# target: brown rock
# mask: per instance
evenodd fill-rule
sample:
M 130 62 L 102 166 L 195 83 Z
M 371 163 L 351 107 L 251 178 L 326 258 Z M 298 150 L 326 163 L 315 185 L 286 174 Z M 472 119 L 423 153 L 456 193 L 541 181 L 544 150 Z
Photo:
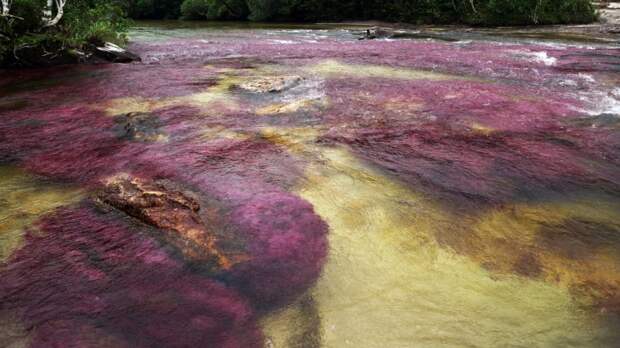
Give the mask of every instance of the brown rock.
M 108 179 L 98 196 L 101 201 L 149 225 L 163 230 L 161 237 L 164 241 L 178 249 L 183 256 L 190 261 L 205 263 L 218 269 L 228 270 L 231 266 L 242 259 L 238 257 L 229 257 L 218 247 L 218 239 L 215 235 L 206 225 L 199 214 L 201 207 L 199 202 L 192 193 L 180 189 L 168 181 L 147 181 L 127 175 L 120 175 Z

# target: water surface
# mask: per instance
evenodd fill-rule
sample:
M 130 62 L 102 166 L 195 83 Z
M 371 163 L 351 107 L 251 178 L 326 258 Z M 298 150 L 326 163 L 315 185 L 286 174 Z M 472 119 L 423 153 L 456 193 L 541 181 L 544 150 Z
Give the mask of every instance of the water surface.
M 2 71 L 0 77 L 0 280 L 0 340 L 10 346 L 139 347 L 615 347 L 619 345 L 620 269 L 620 48 L 610 43 L 551 37 L 518 37 L 507 33 L 434 30 L 450 38 L 358 41 L 355 28 L 333 25 L 256 25 L 150 22 L 132 28 L 130 48 L 140 54 L 144 62 L 126 65 L 73 66 L 24 71 Z

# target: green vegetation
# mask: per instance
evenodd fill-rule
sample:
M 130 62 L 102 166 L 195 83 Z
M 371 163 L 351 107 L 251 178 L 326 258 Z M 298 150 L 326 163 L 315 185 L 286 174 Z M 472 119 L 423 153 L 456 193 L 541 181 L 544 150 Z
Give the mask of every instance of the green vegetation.
M 118 0 L 124 7 L 131 18 L 138 19 L 175 19 L 179 18 L 183 0 Z
M 589 0 L 55 0 L 50 8 L 50 0 L 0 0 L 3 4 L 10 4 L 10 11 L 5 14 L 4 5 L 0 17 L 0 65 L 41 65 L 36 61 L 28 62 L 19 55 L 53 57 L 80 52 L 91 45 L 108 41 L 122 44 L 125 40 L 125 32 L 128 25 L 125 14 L 136 19 L 201 19 L 297 22 L 353 20 L 379 20 L 420 24 L 427 23 L 458 23 L 489 26 L 543 24 L 588 23 L 596 19 L 595 11 Z M 53 13 L 58 13 L 58 2 L 66 2 L 63 13 L 55 23 Z
M 62 16 L 57 24 L 44 15 L 46 8 L 46 0 L 12 0 L 9 15 L 0 16 L 0 66 L 15 65 L 44 65 L 48 62 L 62 63 L 71 60 L 79 59 L 78 54 L 90 45 L 111 42 L 122 44 L 126 41 L 125 34 L 128 24 L 125 14 L 121 7 L 114 1 L 88 0 L 69 0 L 63 8 Z M 58 12 L 58 8 L 53 8 L 54 15 Z
M 187 19 L 191 20 L 200 19 L 216 19 L 220 20 L 243 19 L 247 19 L 249 12 L 246 2 L 243 0 L 229 0 L 225 2 L 220 0 L 187 0 L 182 3 L 181 8 L 182 19 Z
M 586 23 L 595 21 L 595 12 L 589 0 L 341 0 L 190 0 L 185 0 L 181 8 L 184 17 L 190 19 L 229 19 L 261 21 L 309 21 L 332 20 L 381 20 L 414 23 L 460 23 L 476 25 L 508 25 Z

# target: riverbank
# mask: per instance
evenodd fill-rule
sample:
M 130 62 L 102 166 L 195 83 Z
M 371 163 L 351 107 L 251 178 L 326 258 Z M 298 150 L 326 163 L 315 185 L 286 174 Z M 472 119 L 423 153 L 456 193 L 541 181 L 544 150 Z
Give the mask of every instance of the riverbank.
M 598 15 L 601 22 L 616 26 L 620 25 L 620 1 L 616 0 L 608 1 L 610 0 L 606 0 L 602 1 L 595 1 L 594 4 L 597 9 Z

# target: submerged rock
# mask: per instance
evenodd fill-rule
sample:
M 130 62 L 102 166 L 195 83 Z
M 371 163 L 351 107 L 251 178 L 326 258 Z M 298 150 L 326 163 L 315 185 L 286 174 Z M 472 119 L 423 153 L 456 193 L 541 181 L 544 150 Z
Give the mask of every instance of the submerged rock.
M 293 87 L 297 85 L 303 78 L 299 76 L 271 76 L 254 78 L 236 85 L 236 87 L 242 90 L 253 93 L 278 93 Z
M 235 262 L 220 250 L 217 238 L 213 232 L 200 217 L 199 212 L 201 208 L 200 204 L 193 194 L 175 187 L 172 183 L 163 180 L 150 182 L 127 175 L 119 175 L 106 181 L 104 189 L 99 193 L 99 200 L 151 226 L 164 230 L 162 237 L 165 241 L 178 249 L 187 260 L 213 265 L 217 269 L 229 269 Z
M 132 112 L 126 114 L 120 115 L 115 118 L 116 125 L 115 129 L 118 136 L 122 139 L 149 142 L 151 142 L 165 139 L 165 134 L 159 130 L 160 124 L 159 120 L 156 116 L 149 113 L 137 112 Z

